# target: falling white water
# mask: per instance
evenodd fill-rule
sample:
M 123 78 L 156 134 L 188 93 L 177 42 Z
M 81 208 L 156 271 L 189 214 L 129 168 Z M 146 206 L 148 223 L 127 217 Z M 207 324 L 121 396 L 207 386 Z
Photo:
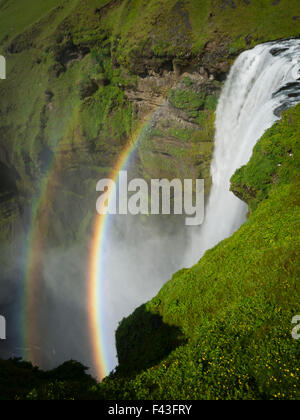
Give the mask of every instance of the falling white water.
M 273 114 L 278 107 L 286 108 L 300 100 L 300 96 L 294 96 L 298 86 L 291 86 L 274 96 L 277 91 L 292 82 L 296 83 L 298 76 L 298 65 L 295 58 L 300 56 L 300 40 L 290 40 L 285 42 L 265 44 L 241 55 L 233 67 L 222 92 L 217 111 L 215 151 L 212 167 L 213 185 L 209 202 L 206 211 L 206 221 L 200 229 L 172 226 L 151 218 L 145 223 L 140 219 L 133 216 L 112 216 L 102 253 L 102 300 L 101 304 L 103 315 L 102 345 L 106 354 L 108 368 L 113 369 L 117 363 L 114 334 L 119 321 L 130 314 L 138 306 L 153 297 L 167 280 L 179 269 L 195 263 L 206 250 L 234 232 L 244 221 L 247 210 L 247 206 L 229 191 L 231 177 L 234 171 L 249 160 L 254 145 L 261 136 L 279 117 Z M 158 112 L 154 118 L 159 118 Z
M 247 205 L 230 192 L 230 179 L 237 169 L 244 165 L 249 161 L 254 146 L 266 130 L 272 126 L 280 117 L 280 112 L 300 102 L 299 66 L 300 62 L 300 40 L 295 39 L 264 44 L 241 54 L 233 66 L 223 89 L 217 109 L 216 122 L 215 148 L 211 171 L 213 184 L 206 210 L 205 222 L 200 229 L 192 233 L 190 242 L 184 261 L 184 266 L 189 266 L 197 262 L 204 252 L 235 232 L 246 219 Z

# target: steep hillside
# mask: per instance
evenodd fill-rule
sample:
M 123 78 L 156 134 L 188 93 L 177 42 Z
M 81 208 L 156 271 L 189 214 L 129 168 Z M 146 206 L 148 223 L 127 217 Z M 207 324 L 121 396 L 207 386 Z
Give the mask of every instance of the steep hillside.
M 299 398 L 299 367 L 300 343 L 291 337 L 293 315 L 300 313 L 299 263 L 300 227 L 300 181 L 298 172 L 300 161 L 300 105 L 284 114 L 283 120 L 267 131 L 255 148 L 249 164 L 239 170 L 232 178 L 232 188 L 251 205 L 254 201 L 257 207 L 251 214 L 246 224 L 235 234 L 208 252 L 193 268 L 178 272 L 162 289 L 156 297 L 122 322 L 117 332 L 117 345 L 120 364 L 115 374 L 111 375 L 99 388 L 100 393 L 104 392 L 106 397 L 125 398 L 183 399 L 194 398 L 230 399 L 235 398 L 290 399 Z M 176 340 L 166 340 L 172 333 Z M 152 360 L 152 367 L 148 369 L 148 360 Z M 187 344 L 181 343 L 185 336 Z

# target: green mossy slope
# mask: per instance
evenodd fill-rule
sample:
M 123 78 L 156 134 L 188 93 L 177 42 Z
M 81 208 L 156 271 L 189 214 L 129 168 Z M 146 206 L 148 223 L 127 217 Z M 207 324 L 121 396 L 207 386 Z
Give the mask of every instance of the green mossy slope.
M 9 360 L 0 360 L 0 401 L 17 399 L 18 400 L 27 398 L 30 399 L 37 397 L 37 393 L 34 389 L 39 388 L 39 396 L 45 399 L 74 399 L 74 394 L 83 398 L 89 395 L 87 391 L 97 383 L 91 376 L 86 373 L 87 368 L 76 361 L 70 361 L 66 362 L 57 368 L 47 372 L 41 371 L 37 367 L 33 367 L 31 363 L 25 362 L 19 359 L 11 359 Z
M 247 48 L 247 46 L 284 37 L 299 35 L 300 24 L 297 15 L 298 5 L 297 0 L 275 2 L 271 0 L 253 0 L 249 1 L 239 0 L 230 1 L 218 0 L 204 0 L 200 1 L 190 0 L 151 0 L 136 0 L 132 1 L 122 1 L 106 2 L 107 6 L 99 10 L 99 14 L 105 16 L 104 22 L 106 26 L 113 35 L 116 57 L 122 64 L 133 68 L 140 56 L 149 57 L 163 57 L 167 56 L 182 58 L 191 57 L 202 53 L 208 41 L 217 43 L 221 41 L 222 47 L 231 52 Z

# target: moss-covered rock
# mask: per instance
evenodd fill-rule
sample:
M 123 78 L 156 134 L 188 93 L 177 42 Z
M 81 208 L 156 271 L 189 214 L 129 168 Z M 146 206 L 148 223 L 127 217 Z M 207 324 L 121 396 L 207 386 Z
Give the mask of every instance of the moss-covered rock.
M 210 81 L 196 72 L 189 75 L 185 73 L 168 92 L 166 100 L 162 102 L 158 110 L 152 118 L 146 133 L 140 141 L 139 150 L 143 176 L 147 179 L 156 178 L 166 178 L 170 180 L 174 178 L 185 179 L 189 178 L 194 179 L 205 179 L 205 191 L 208 195 L 211 186 L 210 165 L 213 151 L 214 127 L 214 114 L 220 89 L 220 83 Z
M 248 203 L 251 211 L 255 210 L 260 202 L 268 198 L 269 194 L 274 188 L 278 188 L 284 184 L 289 183 L 299 175 L 297 169 L 297 162 L 300 162 L 300 121 L 298 118 L 298 107 L 288 113 L 283 115 L 282 121 L 277 123 L 270 129 L 266 133 L 254 149 L 252 157 L 249 164 L 239 169 L 232 178 L 231 183 L 231 190 L 240 198 Z

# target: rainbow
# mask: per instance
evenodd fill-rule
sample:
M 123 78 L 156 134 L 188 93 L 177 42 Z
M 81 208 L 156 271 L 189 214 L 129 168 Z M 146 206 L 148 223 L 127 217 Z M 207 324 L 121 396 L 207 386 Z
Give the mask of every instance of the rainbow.
M 94 234 L 91 246 L 91 255 L 89 275 L 89 293 L 88 300 L 90 303 L 89 313 L 90 329 L 90 334 L 92 341 L 92 347 L 94 366 L 97 376 L 101 381 L 109 373 L 107 360 L 108 356 L 105 351 L 105 346 L 103 334 L 104 329 L 103 318 L 101 311 L 101 301 L 103 298 L 101 275 L 101 269 L 103 265 L 102 256 L 103 247 L 108 229 L 109 215 L 99 215 L 96 219 L 94 229 Z M 119 172 L 126 167 L 137 145 L 143 131 L 153 116 L 152 112 L 138 128 L 130 138 L 126 147 L 119 158 L 109 178 L 117 182 L 119 176 Z
M 36 346 L 37 342 L 37 335 L 36 302 L 39 290 L 39 282 L 41 266 L 41 258 L 45 244 L 45 239 L 49 225 L 51 210 L 49 204 L 54 194 L 55 189 L 59 179 L 59 175 L 60 171 L 63 166 L 62 150 L 63 144 L 60 144 L 54 156 L 50 161 L 45 175 L 42 181 L 39 192 L 33 202 L 29 234 L 26 244 L 27 255 L 26 255 L 24 288 L 23 292 L 22 313 L 24 314 L 22 318 L 22 333 L 23 353 L 22 355 L 25 360 L 29 360 L 36 365 L 40 365 L 39 354 L 39 348 Z
M 33 204 L 30 230 L 26 245 L 27 250 L 25 268 L 25 276 L 22 309 L 22 328 L 23 358 L 30 361 L 35 365 L 41 365 L 40 350 L 37 346 L 38 330 L 38 321 L 36 317 L 36 307 L 40 291 L 39 282 L 43 251 L 46 244 L 45 237 L 50 225 L 51 207 L 49 203 L 53 199 L 55 189 L 58 183 L 64 159 L 63 144 L 59 144 L 42 182 L 39 192 Z M 101 311 L 101 299 L 103 299 L 101 285 L 102 250 L 106 235 L 108 235 L 108 216 L 97 215 L 94 224 L 93 235 L 90 247 L 90 256 L 88 264 L 88 298 L 89 306 L 88 311 L 93 363 L 94 371 L 98 379 L 102 380 L 108 373 L 108 356 L 105 352 L 103 332 L 103 315 Z M 143 131 L 147 126 L 156 110 L 147 116 L 130 137 L 125 148 L 114 167 L 109 179 L 117 181 L 120 170 L 126 166 L 135 149 Z

